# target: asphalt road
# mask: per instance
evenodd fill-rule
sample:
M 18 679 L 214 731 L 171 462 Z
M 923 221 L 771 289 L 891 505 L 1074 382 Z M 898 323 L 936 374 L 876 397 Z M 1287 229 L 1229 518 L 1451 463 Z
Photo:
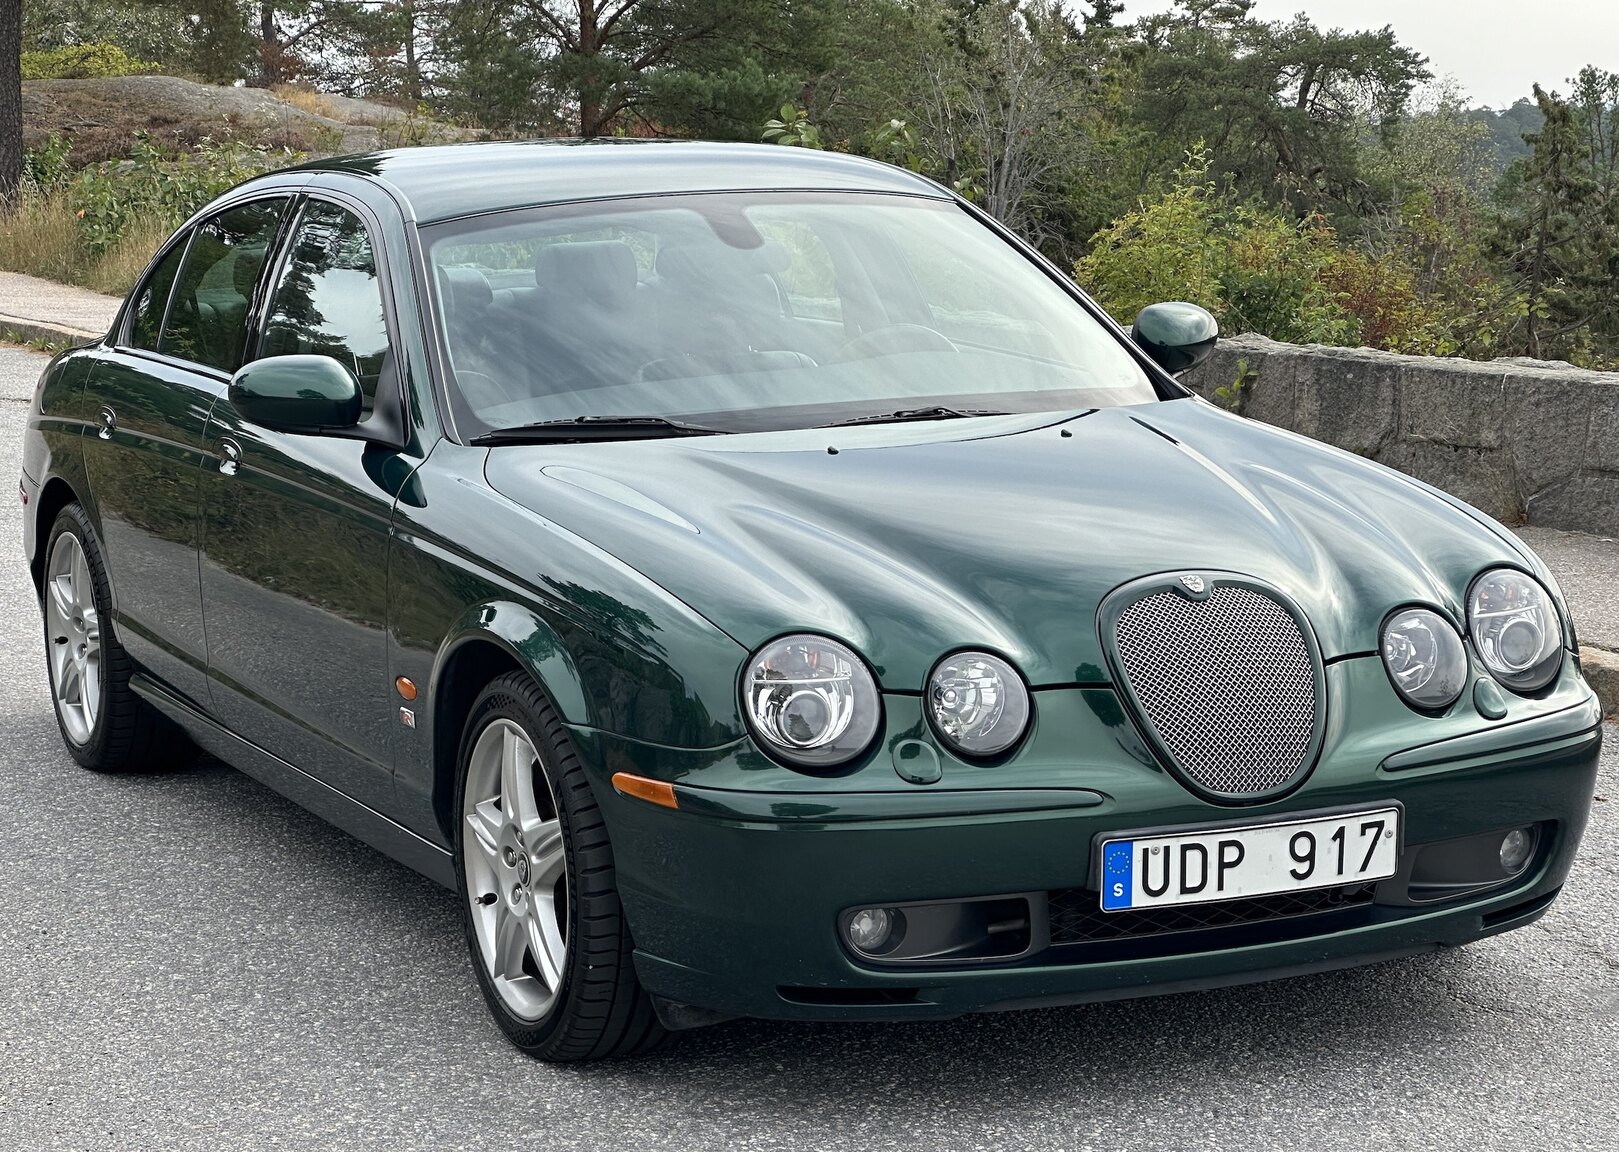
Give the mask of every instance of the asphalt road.
M 906 1026 L 814 1026 L 740 1022 L 686 1035 L 650 1059 L 581 1068 L 549 1068 L 516 1055 L 489 1024 L 469 973 L 452 897 L 216 761 L 154 779 L 106 779 L 78 770 L 62 750 L 48 704 L 37 614 L 17 552 L 18 503 L 0 500 L 1 665 L 10 672 L 0 701 L 0 1150 L 329 1148 L 764 1149 L 1368 1149 L 1619 1149 L 1619 732 L 1611 729 L 1592 829 L 1562 900 L 1538 926 L 1442 955 L 1234 990 Z M 26 397 L 43 358 L 0 349 L 0 397 Z M 15 468 L 25 403 L 0 398 L 0 474 Z

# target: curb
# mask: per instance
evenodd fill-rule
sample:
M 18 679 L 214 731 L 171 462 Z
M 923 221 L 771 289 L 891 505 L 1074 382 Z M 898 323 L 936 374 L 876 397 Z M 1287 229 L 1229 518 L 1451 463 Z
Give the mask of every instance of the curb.
M 1585 679 L 1598 696 L 1604 715 L 1609 717 L 1619 714 L 1619 653 L 1584 646 L 1580 651 L 1581 668 Z
M 23 342 L 39 340 L 54 344 L 78 345 L 100 340 L 105 333 L 89 331 L 69 326 L 22 319 L 0 314 L 0 340 L 8 340 L 15 336 Z

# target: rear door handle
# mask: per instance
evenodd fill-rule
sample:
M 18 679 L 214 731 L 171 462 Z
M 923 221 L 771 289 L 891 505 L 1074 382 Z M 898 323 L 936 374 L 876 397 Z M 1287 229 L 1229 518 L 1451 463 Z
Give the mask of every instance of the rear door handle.
M 237 474 L 241 453 L 241 449 L 238 443 L 229 437 L 222 439 L 220 445 L 221 459 L 218 472 L 227 476 L 233 476 Z
M 113 409 L 107 406 L 102 406 L 99 411 L 99 424 L 98 437 L 104 440 L 111 440 L 116 424 L 116 415 Z

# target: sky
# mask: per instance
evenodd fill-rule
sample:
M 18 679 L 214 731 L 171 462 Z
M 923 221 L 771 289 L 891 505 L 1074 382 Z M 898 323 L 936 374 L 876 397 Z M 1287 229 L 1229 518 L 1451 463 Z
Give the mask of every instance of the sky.
M 1262 20 L 1286 20 L 1301 11 L 1323 28 L 1374 29 L 1391 24 L 1401 42 L 1427 55 L 1436 78 L 1454 77 L 1476 104 L 1501 108 L 1530 93 L 1533 82 L 1567 93 L 1567 80 L 1588 63 L 1619 73 L 1619 0 L 1414 0 L 1258 0 L 1253 15 Z M 1170 8 L 1172 0 L 1125 0 L 1125 20 Z

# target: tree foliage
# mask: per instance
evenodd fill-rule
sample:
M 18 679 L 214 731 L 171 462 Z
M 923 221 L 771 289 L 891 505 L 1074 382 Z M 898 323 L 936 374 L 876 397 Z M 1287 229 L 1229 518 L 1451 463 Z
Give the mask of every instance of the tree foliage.
M 1591 364 L 1619 363 L 1619 78 L 1595 69 L 1501 110 L 1475 108 L 1453 87 L 1431 84 L 1426 60 L 1389 29 L 1322 29 L 1306 19 L 1262 20 L 1253 0 L 1176 0 L 1166 12 L 1131 20 L 1121 0 L 27 0 L 20 38 L 40 76 L 122 59 L 220 83 L 287 84 L 379 99 L 503 135 L 678 136 L 744 140 L 863 153 L 903 166 L 954 189 L 1008 223 L 1081 278 L 1122 320 L 1158 297 L 1190 298 L 1217 310 L 1229 330 L 1447 354 L 1560 356 Z

